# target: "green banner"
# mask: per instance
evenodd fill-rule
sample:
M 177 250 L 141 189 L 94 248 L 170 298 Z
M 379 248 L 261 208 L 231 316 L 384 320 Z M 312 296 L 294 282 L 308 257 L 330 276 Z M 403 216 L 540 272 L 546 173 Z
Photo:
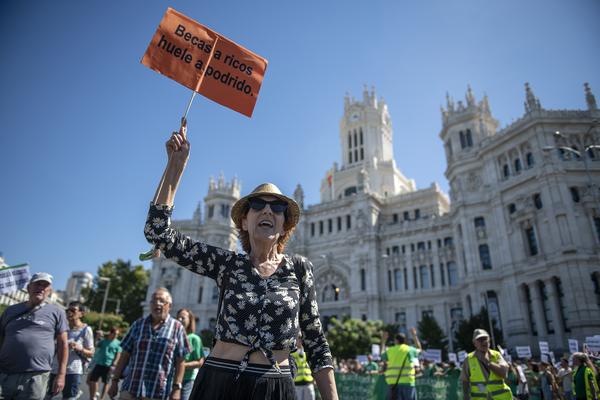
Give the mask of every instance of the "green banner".
M 347 374 L 335 373 L 335 377 L 339 398 L 342 400 L 385 400 L 388 388 L 383 375 L 369 375 Z M 462 390 L 458 383 L 457 377 L 438 377 L 434 378 L 417 378 L 416 382 L 417 400 L 435 400 L 439 399 L 458 400 L 462 400 Z

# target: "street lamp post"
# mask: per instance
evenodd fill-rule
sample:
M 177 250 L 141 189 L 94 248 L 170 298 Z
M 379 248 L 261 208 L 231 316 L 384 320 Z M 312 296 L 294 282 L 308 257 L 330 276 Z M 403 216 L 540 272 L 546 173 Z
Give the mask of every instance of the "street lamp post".
M 568 146 L 546 146 L 541 149 L 545 151 L 558 150 L 562 150 L 574 154 L 579 158 L 583 160 L 587 178 L 588 180 L 588 188 L 592 195 L 592 199 L 598 204 L 600 205 L 600 201 L 598 203 L 596 190 L 594 190 L 594 184 L 589 167 L 588 160 L 587 161 L 589 151 L 595 149 L 600 149 L 600 145 L 596 144 L 590 144 L 584 148 L 584 150 L 580 152 L 580 151 Z M 595 127 L 599 124 L 599 120 L 593 120 L 592 123 L 586 132 L 586 136 Z M 563 134 L 556 130 L 555 135 L 562 138 L 566 138 Z
M 99 281 L 107 282 L 104 295 L 103 300 L 101 311 L 101 315 L 99 325 L 100 330 L 102 327 L 103 320 L 107 302 L 111 279 L 107 277 L 98 277 Z

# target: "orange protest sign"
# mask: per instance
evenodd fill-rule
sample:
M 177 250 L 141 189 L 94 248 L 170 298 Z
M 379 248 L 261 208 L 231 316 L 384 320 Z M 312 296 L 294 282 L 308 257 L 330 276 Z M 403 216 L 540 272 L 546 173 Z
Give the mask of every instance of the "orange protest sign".
M 141 61 L 146 66 L 166 76 L 220 104 L 251 117 L 267 66 L 267 60 L 173 9 L 168 8 Z

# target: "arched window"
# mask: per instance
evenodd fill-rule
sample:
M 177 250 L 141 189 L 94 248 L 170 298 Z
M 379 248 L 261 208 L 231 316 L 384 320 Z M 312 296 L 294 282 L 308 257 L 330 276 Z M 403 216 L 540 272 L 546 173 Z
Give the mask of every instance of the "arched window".
M 427 266 L 423 265 L 422 264 L 419 268 L 421 287 L 423 289 L 428 289 L 430 288 L 430 284 L 429 273 Z
M 340 288 L 336 287 L 334 284 L 330 284 L 325 286 L 322 293 L 322 302 L 325 302 L 338 301 L 339 299 Z
M 213 286 L 212 290 L 211 301 L 213 304 L 217 304 L 219 297 L 219 291 L 217 286 Z
M 532 299 L 530 289 L 528 285 L 524 284 L 523 288 L 527 302 L 527 308 L 531 331 L 534 336 L 538 335 L 536 322 L 535 321 L 534 317 Z
M 519 173 L 522 169 L 521 160 L 518 158 L 514 160 L 514 168 L 516 173 Z
M 366 289 L 366 272 L 364 268 L 360 270 L 361 289 L 363 291 L 367 290 Z
M 472 147 L 473 145 L 472 135 L 470 129 L 467 129 L 466 132 L 466 143 L 467 147 Z
M 530 227 L 525 229 L 525 235 L 528 247 L 529 253 L 530 256 L 534 256 L 538 254 L 539 250 L 538 251 L 538 246 L 536 234 L 534 227 Z
M 591 274 L 592 281 L 594 288 L 594 292 L 596 296 L 596 302 L 599 307 L 600 307 L 600 272 L 595 272 Z
M 344 192 L 344 196 L 347 197 L 353 195 L 357 193 L 357 189 L 356 186 L 352 186 L 347 188 L 346 188 Z
M 552 315 L 550 307 L 550 302 L 548 296 L 548 290 L 546 285 L 541 281 L 537 281 L 541 293 L 543 309 L 543 315 L 545 320 L 547 332 L 552 335 L 555 332 L 554 327 L 554 322 L 552 318 Z
M 453 261 L 447 263 L 447 270 L 448 282 L 449 286 L 456 286 L 458 283 L 458 269 L 456 263 Z
M 484 217 L 476 217 L 474 220 L 474 224 L 475 228 L 485 228 L 485 221 Z
M 468 295 L 466 296 L 467 306 L 467 310 L 469 314 L 469 316 L 471 316 L 473 315 L 473 311 L 472 300 L 470 295 Z
M 508 164 L 504 164 L 503 167 L 502 172 L 503 170 L 503 176 L 504 178 L 508 178 L 510 175 L 510 170 Z
M 490 319 L 492 320 L 495 327 L 501 330 L 502 329 L 501 324 L 501 319 L 499 303 L 498 297 L 495 291 L 487 291 L 486 296 L 487 294 L 487 306 Z
M 542 202 L 541 195 L 538 193 L 537 193 L 533 195 L 533 201 L 535 206 L 538 210 L 543 208 L 543 204 Z
M 465 136 L 463 131 L 460 131 L 459 134 L 461 146 L 461 147 L 463 150 L 466 146 L 466 141 Z
M 487 270 L 492 269 L 491 257 L 490 255 L 489 248 L 487 244 L 481 244 L 483 245 L 479 245 L 479 255 L 482 267 L 482 269 Z
M 402 289 L 402 271 L 399 269 L 395 269 L 394 272 L 394 283 L 395 291 L 401 291 Z
M 558 298 L 560 309 L 560 316 L 562 320 L 563 327 L 565 332 L 570 332 L 568 325 L 568 310 L 565 303 L 564 294 L 561 281 L 559 277 L 554 277 L 552 282 L 555 286 L 555 288 Z
M 359 128 L 359 134 L 360 144 L 362 147 L 363 143 L 363 133 L 362 128 L 363 127 Z
M 530 152 L 529 151 L 526 155 L 526 164 L 528 168 L 532 167 L 533 166 L 535 162 L 533 154 Z

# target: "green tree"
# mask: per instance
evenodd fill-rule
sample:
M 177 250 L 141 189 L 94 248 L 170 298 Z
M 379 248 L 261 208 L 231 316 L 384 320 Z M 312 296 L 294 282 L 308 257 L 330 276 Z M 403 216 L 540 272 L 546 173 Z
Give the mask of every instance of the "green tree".
M 118 327 L 120 330 L 122 335 L 126 332 L 130 324 L 123 320 L 123 316 L 110 313 L 106 313 L 103 315 L 100 313 L 91 311 L 93 312 L 87 312 L 82 319 L 85 324 L 89 325 L 95 333 L 98 329 L 102 329 L 105 333 L 112 327 Z M 102 320 L 102 325 L 100 328 L 100 320 Z
M 474 314 L 468 319 L 460 321 L 454 338 L 455 340 L 455 348 L 461 349 L 470 352 L 474 350 L 474 346 L 472 342 L 473 333 L 475 329 L 484 329 L 490 333 L 490 323 L 488 317 L 488 313 L 486 308 L 483 306 L 478 314 Z M 496 345 L 500 345 L 505 347 L 502 331 L 496 327 L 496 321 L 492 318 L 492 324 L 494 328 L 493 333 Z
M 380 344 L 383 325 L 381 320 L 373 320 L 363 321 L 359 319 L 346 319 L 342 321 L 332 318 L 329 323 L 329 329 L 327 333 L 327 339 L 334 357 L 341 358 L 352 358 L 357 356 L 371 353 L 371 344 Z
M 120 300 L 120 312 L 123 316 L 123 320 L 130 324 L 143 315 L 142 303 L 145 299 L 149 281 L 150 272 L 145 270 L 142 265 L 137 265 L 133 266 L 130 261 L 124 261 L 119 258 L 116 262 L 108 261 L 98 268 L 97 277 L 95 278 L 93 287 L 82 291 L 83 297 L 87 299 L 86 304 L 92 311 L 101 312 L 105 290 L 107 286 L 107 282 L 98 280 L 101 277 L 110 278 L 110 286 L 108 294 L 108 299 L 105 312 L 109 312 L 116 313 L 117 300 Z
M 418 335 L 419 339 L 422 343 L 423 348 L 439 349 L 442 350 L 442 356 L 445 360 L 447 354 L 448 340 L 442 329 L 435 318 L 429 314 L 425 314 L 417 325 Z

